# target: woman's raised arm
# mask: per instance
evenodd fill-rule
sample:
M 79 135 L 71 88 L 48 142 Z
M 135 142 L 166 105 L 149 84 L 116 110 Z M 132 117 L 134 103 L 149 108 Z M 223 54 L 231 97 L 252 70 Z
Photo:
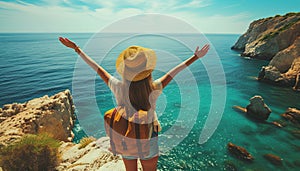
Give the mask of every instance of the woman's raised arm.
M 172 79 L 181 71 L 194 62 L 198 59 L 203 57 L 204 56 L 205 56 L 209 49 L 209 45 L 207 44 L 203 46 L 201 50 L 200 51 L 198 46 L 196 49 L 194 55 L 185 61 L 178 65 L 172 69 L 170 71 L 160 78 L 159 79 L 159 80 L 162 84 L 163 88 L 167 86 Z
M 74 49 L 86 63 L 94 69 L 107 85 L 108 83 L 108 82 L 111 76 L 106 70 L 99 65 L 92 59 L 86 54 L 73 42 L 66 38 L 60 37 L 59 38 L 60 42 L 67 47 Z

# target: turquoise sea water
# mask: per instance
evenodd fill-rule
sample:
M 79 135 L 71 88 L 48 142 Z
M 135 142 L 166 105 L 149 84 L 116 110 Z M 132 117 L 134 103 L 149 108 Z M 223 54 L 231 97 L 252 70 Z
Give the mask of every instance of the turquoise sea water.
M 253 95 L 261 95 L 272 110 L 269 121 L 279 120 L 282 113 L 289 107 L 295 107 L 300 108 L 300 94 L 293 91 L 289 88 L 278 87 L 258 82 L 254 78 L 258 73 L 261 67 L 269 62 L 258 60 L 251 60 L 240 57 L 239 53 L 229 49 L 235 42 L 240 35 L 217 35 L 211 34 L 206 36 L 208 40 L 213 46 L 211 50 L 215 50 L 218 54 L 226 77 L 226 84 L 218 85 L 221 89 L 226 90 L 226 97 L 214 97 L 226 99 L 225 106 L 221 120 L 214 134 L 203 144 L 199 144 L 199 137 L 211 107 L 212 86 L 208 80 L 213 78 L 206 72 L 208 64 L 211 70 L 218 66 L 214 61 L 208 58 L 214 54 L 210 53 L 207 57 L 207 65 L 198 61 L 189 68 L 192 74 L 184 72 L 164 90 L 163 94 L 158 101 L 158 115 L 163 128 L 161 138 L 167 140 L 160 144 L 161 150 L 168 148 L 169 143 L 177 136 L 186 137 L 170 151 L 163 152 L 159 160 L 159 170 L 225 170 L 230 163 L 236 166 L 237 170 L 300 170 L 300 140 L 289 132 L 295 128 L 289 126 L 282 129 L 277 128 L 271 125 L 254 122 L 232 108 L 233 105 L 246 106 Z M 78 123 L 73 130 L 77 133 L 74 141 L 77 141 L 86 134 L 90 136 L 100 137 L 105 135 L 101 120 L 104 112 L 114 106 L 112 95 L 101 79 L 83 63 L 73 51 L 62 46 L 57 40 L 57 36 L 65 36 L 78 43 L 81 47 L 85 47 L 89 55 L 98 62 L 111 73 L 115 73 L 114 62 L 119 52 L 128 45 L 135 44 L 151 47 L 158 47 L 165 50 L 158 53 L 159 68 L 169 68 L 176 65 L 178 61 L 169 59 L 160 54 L 175 54 L 179 60 L 184 60 L 192 54 L 191 50 L 179 43 L 161 36 L 153 35 L 147 35 L 137 36 L 114 46 L 109 53 L 103 52 L 100 47 L 109 46 L 109 41 L 121 39 L 122 35 L 116 34 L 104 34 L 101 38 L 101 42 L 90 49 L 86 45 L 94 34 L 61 34 L 53 33 L 51 34 L 0 34 L 0 42 L 1 46 L 0 53 L 0 106 L 9 103 L 18 102 L 22 103 L 33 98 L 42 96 L 46 94 L 51 95 L 69 88 L 72 92 L 77 109 Z M 254 162 L 250 163 L 238 160 L 229 154 L 226 148 L 228 142 L 245 147 L 255 158 Z M 283 158 L 283 166 L 273 166 L 262 156 L 268 153 L 274 154 Z M 184 121 L 175 127 L 178 135 L 165 137 L 165 133 L 173 127 L 178 120 L 180 114 Z M 198 38 L 193 35 L 178 35 L 183 38 L 194 41 Z M 154 78 L 161 76 L 164 72 L 159 70 L 153 73 Z M 185 122 L 187 118 L 195 118 L 191 123 Z M 92 93 L 85 91 L 91 87 L 95 89 Z M 189 130 L 185 135 L 181 135 L 182 130 Z M 194 94 L 195 88 L 200 95 Z M 190 116 L 196 110 L 196 115 Z M 101 62 L 102 56 L 106 56 Z M 192 84 L 195 79 L 196 84 Z

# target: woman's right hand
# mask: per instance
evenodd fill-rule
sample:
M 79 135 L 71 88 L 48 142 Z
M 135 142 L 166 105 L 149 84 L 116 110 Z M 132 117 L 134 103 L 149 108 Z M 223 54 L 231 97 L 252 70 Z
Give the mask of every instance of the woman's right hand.
M 195 51 L 194 54 L 198 59 L 201 58 L 206 55 L 210 47 L 210 46 L 211 45 L 207 44 L 203 46 L 201 50 L 199 50 L 199 46 L 198 45 Z
M 75 43 L 68 39 L 67 38 L 59 37 L 59 41 L 64 45 L 67 47 L 74 49 L 78 46 L 75 44 Z

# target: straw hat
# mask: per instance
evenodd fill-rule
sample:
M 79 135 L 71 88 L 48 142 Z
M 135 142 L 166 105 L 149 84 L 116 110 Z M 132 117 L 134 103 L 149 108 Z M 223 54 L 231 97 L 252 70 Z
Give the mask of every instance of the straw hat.
M 155 67 L 156 63 L 156 55 L 154 51 L 152 49 L 146 48 L 139 46 L 130 46 L 120 53 L 120 54 L 116 61 L 116 67 L 117 71 L 121 76 L 127 80 L 132 81 L 138 81 L 143 79 L 149 76 Z

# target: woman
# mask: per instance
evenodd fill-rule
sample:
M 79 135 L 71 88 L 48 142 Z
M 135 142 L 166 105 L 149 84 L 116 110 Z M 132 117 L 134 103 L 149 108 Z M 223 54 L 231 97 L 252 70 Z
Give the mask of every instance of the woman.
M 154 122 L 155 128 L 154 132 L 157 132 L 161 130 L 160 126 L 155 113 L 156 100 L 163 88 L 167 86 L 174 76 L 198 59 L 203 57 L 209 51 L 209 45 L 206 44 L 200 51 L 197 46 L 193 56 L 175 67 L 159 79 L 153 81 L 151 74 L 156 64 L 156 56 L 154 50 L 138 46 L 131 46 L 124 50 L 119 56 L 116 61 L 116 67 L 117 71 L 122 77 L 122 81 L 115 78 L 83 52 L 75 43 L 66 38 L 59 37 L 61 43 L 70 48 L 74 49 L 87 64 L 94 69 L 103 80 L 107 84 L 114 94 L 118 105 L 126 106 L 126 111 L 130 113 L 141 110 L 148 111 L 152 111 L 154 118 Z M 155 171 L 157 167 L 158 157 L 159 156 L 158 151 L 157 142 L 151 145 L 149 155 L 140 160 L 144 171 Z M 122 156 L 125 166 L 127 171 L 133 171 L 137 170 L 137 160 L 139 159 L 134 156 Z

